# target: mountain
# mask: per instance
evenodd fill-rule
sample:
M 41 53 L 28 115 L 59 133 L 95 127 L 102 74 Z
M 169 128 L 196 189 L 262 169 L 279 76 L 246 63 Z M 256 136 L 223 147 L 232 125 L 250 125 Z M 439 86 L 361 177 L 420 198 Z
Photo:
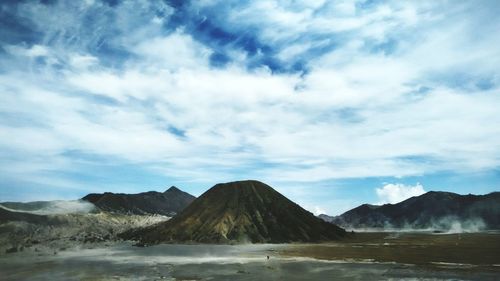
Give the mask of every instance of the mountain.
M 364 204 L 346 212 L 339 216 L 335 217 L 331 217 L 324 215 L 319 216 L 323 219 L 350 229 L 375 228 L 402 228 L 448 230 L 456 228 L 475 230 L 492 229 L 500 229 L 500 192 L 495 192 L 485 195 L 463 195 L 447 192 L 439 192 L 431 191 L 419 196 L 410 198 L 397 204 L 374 205 Z
M 157 215 L 134 215 L 102 212 L 54 214 L 44 215 L 17 211 L 0 206 L 0 255 L 5 252 L 7 253 L 31 247 L 36 247 L 36 251 L 44 249 L 51 249 L 56 250 L 85 245 L 90 246 L 96 243 L 116 240 L 118 234 L 131 229 L 147 226 L 168 220 L 168 217 Z M 26 205 L 17 205 L 27 207 L 25 206 L 40 207 L 32 210 L 39 210 L 47 207 L 46 203 L 40 204 L 35 203 Z M 91 203 L 86 202 L 86 204 L 94 206 Z
M 258 181 L 249 180 L 218 184 L 209 189 L 178 215 L 166 222 L 123 234 L 122 238 L 137 240 L 144 244 L 169 243 L 243 243 L 247 242 L 260 243 L 313 242 L 335 240 L 347 235 L 345 230 L 332 224 L 324 222 L 285 197 L 266 184 Z
M 46 216 L 28 213 L 18 212 L 12 210 L 8 210 L 0 206 L 0 224 L 2 224 L 8 222 L 17 221 L 21 221 L 29 223 L 34 223 L 53 224 L 56 222 L 55 221 Z
M 112 193 L 108 192 L 101 194 L 89 194 L 81 199 L 92 203 L 98 208 L 103 211 L 125 214 L 136 214 L 140 215 L 147 214 L 157 214 L 169 216 L 173 216 L 181 211 L 193 201 L 196 197 L 180 190 L 174 186 L 162 193 L 160 192 L 152 191 L 135 194 Z

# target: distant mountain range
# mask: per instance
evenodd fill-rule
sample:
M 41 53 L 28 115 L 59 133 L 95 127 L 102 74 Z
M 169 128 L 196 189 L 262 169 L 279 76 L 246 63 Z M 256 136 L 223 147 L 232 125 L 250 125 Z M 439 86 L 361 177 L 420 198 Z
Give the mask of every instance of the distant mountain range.
M 218 184 L 214 186 L 198 198 L 183 211 L 170 220 L 150 227 L 124 233 L 122 238 L 139 240 L 143 244 L 169 243 L 240 243 L 244 242 L 261 243 L 312 242 L 335 240 L 345 236 L 346 232 L 341 228 L 325 222 L 302 208 L 262 182 L 249 180 Z
M 61 243 L 84 243 L 117 239 L 131 239 L 145 245 L 161 243 L 211 243 L 226 244 L 251 242 L 258 243 L 316 242 L 336 240 L 350 235 L 341 227 L 356 230 L 393 230 L 412 229 L 448 231 L 475 231 L 500 229 L 500 191 L 484 195 L 462 195 L 446 192 L 430 192 L 395 204 L 375 205 L 364 204 L 336 217 L 324 215 L 316 217 L 269 186 L 259 181 L 247 180 L 215 185 L 198 198 L 173 187 L 163 192 L 152 191 L 135 194 L 110 193 L 90 194 L 79 200 L 68 201 L 6 202 L 0 203 L 0 248 L 30 244 L 22 241 L 62 241 Z
M 99 210 L 110 212 L 124 214 L 135 214 L 139 215 L 150 214 L 157 214 L 169 216 L 173 216 L 181 211 L 185 208 L 196 198 L 190 194 L 180 190 L 177 187 L 173 186 L 163 193 L 154 191 L 145 192 L 136 194 L 113 193 L 107 192 L 101 194 L 91 193 L 81 199 L 94 204 Z
M 89 194 L 81 200 L 62 201 L 6 202 L 0 203 L 0 251 L 14 252 L 30 246 L 64 248 L 82 244 L 97 243 L 117 239 L 117 234 L 139 227 L 144 227 L 167 220 L 192 202 L 195 197 L 172 186 L 166 192 L 147 192 L 136 194 L 115 194 L 111 193 L 97 194 Z
M 393 229 L 403 229 L 407 228 L 416 229 L 428 229 L 448 231 L 453 230 L 459 231 L 467 229 L 473 231 L 492 229 L 500 229 L 500 192 L 495 192 L 485 195 L 463 195 L 447 192 L 438 192 L 432 191 L 416 197 L 413 197 L 396 204 L 374 205 L 364 204 L 346 212 L 339 216 L 333 217 L 325 215 L 318 216 L 326 221 L 336 224 L 349 229 L 374 229 L 378 228 Z

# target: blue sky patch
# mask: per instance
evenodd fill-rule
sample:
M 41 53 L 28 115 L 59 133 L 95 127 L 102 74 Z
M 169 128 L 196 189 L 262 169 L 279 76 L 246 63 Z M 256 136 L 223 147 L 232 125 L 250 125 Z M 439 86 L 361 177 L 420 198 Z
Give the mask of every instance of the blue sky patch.
M 413 189 L 422 192 L 434 190 L 481 194 L 499 190 L 500 145 L 499 114 L 500 41 L 493 34 L 500 29 L 500 5 L 493 0 L 480 5 L 475 1 L 446 2 L 356 1 L 335 2 L 197 1 L 100 1 L 7 1 L 0 4 L 0 195 L 0 201 L 21 200 L 77 199 L 90 192 L 138 192 L 164 189 L 173 184 L 197 196 L 218 182 L 246 179 L 263 180 L 313 213 L 338 214 L 360 204 L 387 202 L 384 193 L 394 187 L 403 191 L 400 200 L 405 200 Z

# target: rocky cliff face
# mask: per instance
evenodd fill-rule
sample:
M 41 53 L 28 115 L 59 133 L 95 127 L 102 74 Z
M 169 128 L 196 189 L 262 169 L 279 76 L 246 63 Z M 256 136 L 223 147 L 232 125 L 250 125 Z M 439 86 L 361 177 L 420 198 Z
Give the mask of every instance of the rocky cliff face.
M 50 249 L 51 251 L 77 247 L 92 247 L 100 243 L 109 243 L 118 239 L 117 234 L 132 229 L 149 226 L 169 219 L 169 217 L 158 215 L 128 215 L 105 212 L 83 214 L 79 213 L 43 215 L 7 210 L 0 206 L 0 255 L 6 252 L 11 252 L 26 249 L 33 249 L 46 252 Z

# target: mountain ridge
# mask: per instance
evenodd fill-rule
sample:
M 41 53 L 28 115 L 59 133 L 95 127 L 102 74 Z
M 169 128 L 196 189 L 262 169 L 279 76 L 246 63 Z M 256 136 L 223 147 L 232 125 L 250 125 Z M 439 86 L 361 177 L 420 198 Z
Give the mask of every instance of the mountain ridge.
M 173 216 L 181 211 L 193 201 L 196 197 L 173 186 L 163 192 L 151 191 L 144 192 L 133 194 L 107 192 L 101 193 L 90 193 L 81 199 L 94 204 L 99 210 L 124 214 L 134 214 L 138 215 L 149 214 L 156 214 L 169 216 Z
M 493 192 L 483 195 L 471 195 L 473 194 L 462 195 L 450 192 L 434 191 L 430 191 L 419 196 L 412 197 L 395 204 L 373 205 L 367 204 L 363 204 L 348 211 L 338 216 L 332 217 L 323 214 L 319 216 L 326 221 L 334 223 L 350 229 L 375 228 L 405 228 L 446 230 L 455 227 L 470 227 L 476 229 L 500 229 L 500 192 Z

